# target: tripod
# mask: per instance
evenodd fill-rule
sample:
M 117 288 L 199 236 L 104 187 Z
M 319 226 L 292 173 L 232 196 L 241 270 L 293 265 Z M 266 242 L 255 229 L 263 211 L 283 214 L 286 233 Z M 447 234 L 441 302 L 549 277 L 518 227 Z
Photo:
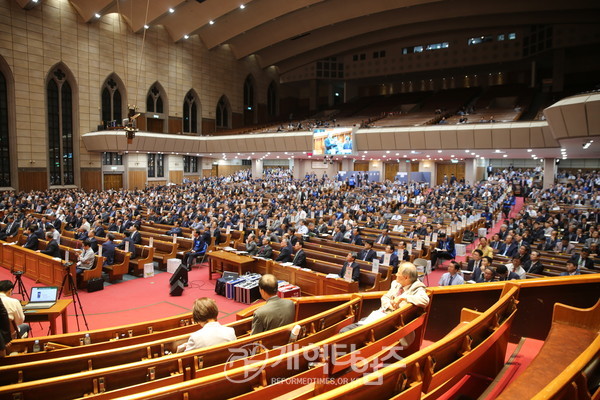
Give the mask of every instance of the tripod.
M 80 330 L 78 310 L 77 309 L 78 306 L 84 321 L 86 329 L 89 330 L 89 328 L 84 311 L 83 310 L 80 299 L 78 295 L 77 287 L 72 276 L 71 272 L 69 268 L 74 263 L 70 262 L 65 264 L 65 274 L 63 278 L 61 286 L 58 297 L 60 298 L 66 283 L 67 285 L 68 283 L 71 294 L 73 301 L 74 308 L 77 325 L 78 330 Z
M 14 268 L 11 272 L 15 277 L 13 293 L 16 294 L 20 294 L 23 300 L 25 300 L 29 301 L 30 299 L 25 287 L 22 281 L 22 275 L 26 272 L 22 270 L 18 271 L 14 271 Z

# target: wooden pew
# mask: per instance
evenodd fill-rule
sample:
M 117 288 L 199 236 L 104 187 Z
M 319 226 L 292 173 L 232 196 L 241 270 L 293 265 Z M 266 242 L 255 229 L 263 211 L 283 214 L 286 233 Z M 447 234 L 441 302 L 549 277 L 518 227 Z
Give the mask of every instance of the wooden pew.
M 177 255 L 178 243 L 166 242 L 158 240 L 153 240 L 154 254 L 154 260 L 158 262 L 161 269 L 166 269 L 167 261 L 169 259 L 176 258 Z M 149 238 L 142 236 L 141 244 L 149 247 Z
M 420 338 L 427 316 L 422 309 L 410 305 L 388 315 L 380 324 L 366 325 L 343 334 L 337 335 L 304 347 L 249 365 L 237 363 L 230 369 L 170 386 L 156 385 L 154 389 L 144 393 L 136 393 L 137 387 L 111 394 L 132 395 L 123 398 L 132 399 L 154 397 L 158 399 L 177 398 L 198 398 L 215 399 L 230 398 L 246 394 L 254 398 L 276 398 L 278 393 L 282 393 L 282 387 L 288 388 L 291 386 L 275 384 L 276 380 L 301 375 L 305 372 L 311 376 L 321 376 L 332 369 L 332 364 L 325 362 L 319 354 L 336 354 L 339 358 L 340 363 L 346 363 L 350 355 L 343 356 L 342 344 L 351 349 L 355 357 L 373 356 L 385 348 L 394 347 L 394 343 L 411 334 L 416 338 L 415 346 L 420 344 Z M 292 368 L 288 364 L 288 359 L 294 359 Z M 248 373 L 250 369 L 260 373 Z
M 100 352 L 101 354 L 86 354 L 78 357 L 33 363 L 0 369 L 3 384 L 8 374 L 17 379 L 23 378 L 24 382 L 0 387 L 0 399 L 9 394 L 21 393 L 24 397 L 40 395 L 42 390 L 50 390 L 54 385 L 53 398 L 69 398 L 81 396 L 94 390 L 94 380 L 104 379 L 107 390 L 113 390 L 128 386 L 138 385 L 147 381 L 147 375 L 150 368 L 154 371 L 151 380 L 170 377 L 174 374 L 181 374 L 184 379 L 183 369 L 189 370 L 185 373 L 188 379 L 197 375 L 206 375 L 205 368 L 213 366 L 213 371 L 226 369 L 224 365 L 217 366 L 226 362 L 237 349 L 242 349 L 246 346 L 258 346 L 266 351 L 288 344 L 291 328 L 296 324 L 301 326 L 299 346 L 315 340 L 322 340 L 330 337 L 347 324 L 355 321 L 356 311 L 361 301 L 361 297 L 355 297 L 349 301 L 332 309 L 280 328 L 249 337 L 242 337 L 236 341 L 183 353 L 164 356 L 156 355 L 150 360 L 141 361 L 147 352 L 142 347 L 137 359 L 128 365 L 122 355 L 111 352 Z M 162 343 L 159 349 L 171 352 L 176 345 L 186 342 L 188 335 L 173 338 L 171 343 Z M 281 354 L 280 348 L 271 352 L 271 357 Z M 54 376 L 58 369 L 63 376 L 59 378 L 46 378 Z M 156 348 L 159 343 L 149 343 L 148 347 Z M 78 371 L 86 368 L 91 371 L 82 373 Z M 319 334 L 327 329 L 328 336 Z M 67 375 L 66 371 L 72 371 L 73 375 Z M 328 329 L 336 326 L 334 332 Z M 198 364 L 198 357 L 203 360 Z M 228 352 L 228 348 L 235 351 Z M 95 367 L 92 371 L 92 365 L 100 367 Z
M 103 270 L 108 272 L 109 276 L 109 281 L 112 282 L 122 279 L 123 275 L 129 271 L 130 257 L 131 253 L 119 249 L 115 249 L 114 260 L 114 264 L 110 265 L 103 265 Z
M 590 394 L 589 378 L 597 377 L 599 372 L 598 359 L 600 352 L 600 299 L 593 308 L 581 309 L 560 304 L 555 304 L 551 329 L 540 351 L 526 369 L 501 392 L 497 399 L 504 400 L 518 398 L 571 399 L 592 398 L 600 395 L 600 390 L 597 386 Z

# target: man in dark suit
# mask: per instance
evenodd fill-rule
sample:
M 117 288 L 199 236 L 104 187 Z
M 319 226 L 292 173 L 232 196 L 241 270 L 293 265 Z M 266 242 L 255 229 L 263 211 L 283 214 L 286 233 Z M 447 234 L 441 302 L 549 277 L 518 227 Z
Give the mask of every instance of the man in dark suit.
M 137 257 L 135 244 L 131 238 L 130 235 L 132 234 L 129 232 L 125 232 L 125 236 L 122 240 L 122 242 L 116 247 L 119 249 L 125 251 L 127 246 L 128 248 L 127 252 L 128 250 L 131 254 L 129 259 L 134 259 Z M 127 243 L 128 243 L 128 247 L 126 244 Z
M 219 244 L 221 240 L 221 234 L 220 229 L 217 224 L 216 222 L 213 222 L 209 230 L 210 238 L 215 237 L 215 244 Z
M 105 258 L 105 265 L 113 265 L 114 263 L 115 249 L 117 246 L 114 242 L 114 236 L 111 232 L 107 236 L 108 240 L 104 243 L 102 245 L 102 254 Z
M 46 239 L 48 242 L 47 246 L 45 250 L 38 250 L 40 253 L 48 255 L 52 257 L 60 258 L 60 253 L 59 246 L 56 240 L 53 239 L 53 235 L 52 232 L 47 232 L 46 235 Z
M 363 244 L 363 241 L 360 235 L 359 229 L 356 227 L 352 229 L 352 234 L 350 237 L 350 243 L 353 244 L 360 246 L 364 245 Z
M 582 249 L 580 254 L 575 254 L 570 258 L 578 269 L 584 268 L 589 269 L 595 269 L 594 263 L 592 259 L 590 258 L 589 257 L 590 253 L 590 249 L 586 248 Z
M 389 229 L 385 229 L 382 234 L 377 237 L 376 242 L 378 244 L 389 245 L 391 242 L 391 238 L 389 235 Z
M 437 264 L 437 260 L 441 258 L 441 259 L 452 260 L 455 256 L 455 247 L 452 238 L 448 238 L 446 234 L 442 232 L 439 237 L 436 247 L 431 254 L 431 262 L 432 270 L 435 270 Z
M 539 259 L 540 255 L 538 251 L 536 250 L 535 250 L 531 252 L 529 260 L 524 263 L 523 266 L 524 270 L 528 273 L 535 274 L 542 274 L 544 268 Z
M 471 271 L 474 274 L 476 270 L 481 268 L 480 267 L 482 266 L 482 262 L 483 252 L 479 249 L 475 249 L 473 252 L 471 257 L 468 262 L 467 266 L 467 270 Z
M 504 251 L 498 253 L 498 254 L 511 258 L 516 254 L 517 254 L 519 246 L 514 242 L 512 236 L 508 235 L 505 240 L 504 245 L 505 243 L 505 247 Z
M 349 282 L 354 282 L 359 280 L 360 276 L 360 268 L 359 264 L 355 262 L 357 255 L 355 252 L 350 252 L 347 256 L 342 268 L 339 274 L 339 276 Z
M 138 226 L 134 224 L 134 225 L 131 226 L 131 238 L 135 244 L 141 244 L 141 235 L 138 229 Z
M 174 223 L 174 227 L 168 231 L 167 230 L 166 235 L 172 236 L 173 235 L 179 236 L 183 236 L 182 232 L 183 232 L 181 227 L 179 221 L 175 221 Z
M 498 233 L 497 233 L 493 235 L 492 240 L 489 244 L 495 254 L 500 253 L 498 254 L 502 254 L 506 248 L 506 243 L 502 242 Z
M 370 241 L 364 241 L 364 246 L 363 250 L 361 250 L 358 256 L 358 259 L 369 262 L 372 262 L 375 257 L 377 256 L 376 252 L 372 249 L 372 242 Z
M 256 255 L 257 257 L 261 257 L 269 259 L 272 258 L 272 248 L 270 245 L 270 241 L 268 237 L 264 236 L 262 241 L 262 245 L 258 250 L 257 254 Z
M 31 225 L 26 231 L 28 235 L 27 238 L 26 243 L 22 246 L 25 248 L 32 250 L 37 250 L 38 248 L 38 244 L 39 240 L 37 236 L 37 235 L 34 234 L 34 229 Z
M 6 240 L 8 237 L 13 236 L 18 232 L 19 226 L 14 220 L 14 217 L 10 214 L 7 219 L 7 224 L 4 229 L 0 230 L 0 240 Z
M 498 276 L 498 280 L 501 281 L 516 280 L 520 279 L 519 275 L 518 275 L 514 272 L 509 271 L 508 268 L 504 265 L 499 265 L 496 269 L 496 275 Z
M 342 242 L 343 240 L 343 233 L 339 227 L 335 227 L 334 230 L 333 234 L 332 239 L 334 242 Z
M 102 225 L 100 220 L 97 220 L 94 222 L 93 231 L 94 232 L 96 237 L 101 237 L 101 238 L 105 237 L 106 234 L 103 226 Z
M 298 240 L 294 246 L 295 254 L 293 258 L 292 262 L 294 266 L 298 266 L 302 268 L 306 268 L 306 256 L 303 247 L 304 244 L 302 240 Z
M 281 243 L 281 246 L 279 256 L 274 260 L 279 262 L 284 263 L 292 261 L 291 250 L 289 246 L 288 245 L 288 241 L 287 239 L 283 239 Z
M 266 304 L 260 307 L 254 312 L 252 326 L 252 334 L 256 334 L 283 326 L 293 322 L 295 314 L 295 304 L 290 300 L 277 297 L 278 283 L 277 279 L 274 275 L 268 274 L 264 274 L 259 281 L 259 291 Z
M 398 257 L 395 253 L 395 249 L 394 245 L 390 244 L 388 245 L 387 245 L 385 249 L 385 253 L 382 255 L 380 259 L 380 263 L 383 265 L 391 266 L 393 269 L 392 273 L 396 274 L 398 267 Z

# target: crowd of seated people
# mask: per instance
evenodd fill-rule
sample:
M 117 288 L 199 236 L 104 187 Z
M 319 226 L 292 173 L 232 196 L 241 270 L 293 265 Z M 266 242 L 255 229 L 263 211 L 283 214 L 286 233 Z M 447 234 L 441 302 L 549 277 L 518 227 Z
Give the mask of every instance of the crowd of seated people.
M 400 259 L 405 259 L 403 245 L 398 249 L 385 236 L 404 219 L 411 222 L 411 228 L 404 234 L 409 241 L 422 240 L 431 241 L 436 233 L 438 241 L 431 255 L 434 268 L 438 259 L 454 259 L 454 243 L 446 237 L 448 221 L 461 221 L 477 212 L 491 216 L 489 210 L 512 198 L 511 187 L 504 182 L 526 181 L 539 172 L 500 171 L 487 180 L 474 185 L 454 180 L 432 188 L 425 183 L 371 182 L 364 180 L 352 187 L 341 181 L 309 174 L 300 180 L 295 180 L 288 169 L 269 170 L 263 179 L 252 180 L 250 170 L 245 170 L 226 177 L 209 177 L 185 184 L 147 188 L 143 190 L 91 192 L 74 190 L 21 193 L 5 192 L 0 199 L 3 229 L 16 222 L 28 232 L 25 247 L 37 250 L 36 240 L 48 239 L 50 245 L 43 251 L 54 252 L 60 240 L 60 229 L 77 231 L 75 238 L 89 242 L 94 252 L 98 251 L 97 237 L 109 238 L 102 246 L 108 263 L 112 263 L 113 232 L 127 233 L 134 244 L 141 243 L 140 227 L 142 223 L 171 225 L 170 234 L 180 235 L 182 228 L 194 229 L 204 242 L 195 243 L 192 254 L 204 254 L 210 238 L 220 235 L 219 228 L 244 229 L 249 234 L 258 228 L 259 236 L 250 240 L 249 248 L 257 253 L 272 241 L 285 239 L 290 254 L 282 253 L 291 262 L 303 246 L 296 246 L 297 233 L 310 236 L 331 232 L 333 241 L 364 245 L 361 235 L 362 227 L 379 229 L 383 232 L 374 242 L 389 247 L 389 252 L 380 257 L 383 262 L 396 268 Z M 523 273 L 511 268 L 511 257 L 518 253 L 524 273 L 538 274 L 543 270 L 539 252 L 564 252 L 573 256 L 578 268 L 594 269 L 593 259 L 598 252 L 598 213 L 570 209 L 564 212 L 558 205 L 576 194 L 589 206 L 597 205 L 599 197 L 594 185 L 598 177 L 590 174 L 580 184 L 568 186 L 557 184 L 545 190 L 533 188 L 529 194 L 528 203 L 515 218 L 507 219 L 490 244 L 482 237 L 472 257 L 478 250 L 483 259 L 489 258 L 490 268 L 497 257 L 508 257 L 504 262 L 511 272 L 523 277 Z M 562 239 L 583 244 L 586 248 L 561 247 Z M 476 278 L 481 279 L 486 266 L 482 266 Z M 188 265 L 193 256 L 189 255 L 183 261 Z

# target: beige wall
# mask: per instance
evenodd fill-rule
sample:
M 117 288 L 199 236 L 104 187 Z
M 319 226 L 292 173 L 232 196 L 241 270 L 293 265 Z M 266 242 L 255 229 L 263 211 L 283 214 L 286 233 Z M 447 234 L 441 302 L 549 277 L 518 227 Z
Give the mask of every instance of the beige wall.
M 78 110 L 76 121 L 74 147 L 79 147 L 79 164 L 88 168 L 101 168 L 99 154 L 88 153 L 79 139 L 79 135 L 96 129 L 101 119 L 101 88 L 106 78 L 112 73 L 116 73 L 125 85 L 126 93 L 122 93 L 124 103 L 135 104 L 144 112 L 146 95 L 153 82 L 159 82 L 166 92 L 169 116 L 181 117 L 184 96 L 193 87 L 200 97 L 202 118 L 215 119 L 215 106 L 223 93 L 228 97 L 233 113 L 243 113 L 243 83 L 249 72 L 255 76 L 257 103 L 265 105 L 268 86 L 272 80 L 279 81 L 273 68 L 262 71 L 253 56 L 237 61 L 227 45 L 208 51 L 197 36 L 174 44 L 162 26 L 153 26 L 147 30 L 143 57 L 139 59 L 143 35 L 130 32 L 124 22 L 115 14 L 106 15 L 90 23 L 83 23 L 67 0 L 47 0 L 30 10 L 23 10 L 14 0 L 0 0 L 0 57 L 6 61 L 14 77 L 17 143 L 17 159 L 14 168 L 47 168 L 47 144 L 45 102 L 46 78 L 52 67 L 61 62 L 72 75 L 74 92 Z

